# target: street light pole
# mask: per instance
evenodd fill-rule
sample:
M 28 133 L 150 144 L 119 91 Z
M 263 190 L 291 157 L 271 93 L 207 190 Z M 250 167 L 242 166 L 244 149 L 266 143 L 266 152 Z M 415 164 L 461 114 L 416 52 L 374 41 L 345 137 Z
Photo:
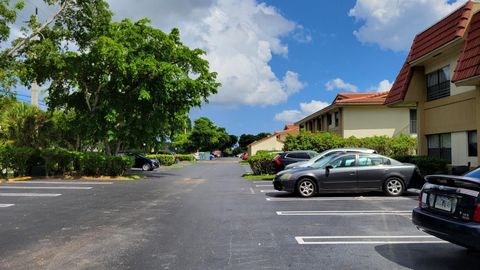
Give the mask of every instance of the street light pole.
M 34 80 L 31 85 L 31 103 L 34 107 L 38 108 L 39 106 L 39 87 L 36 81 L 37 80 Z

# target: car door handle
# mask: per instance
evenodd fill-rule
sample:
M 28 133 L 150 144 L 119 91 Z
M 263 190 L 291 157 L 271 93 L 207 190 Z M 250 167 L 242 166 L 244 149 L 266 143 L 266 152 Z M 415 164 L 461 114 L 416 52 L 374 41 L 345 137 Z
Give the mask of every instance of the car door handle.
M 355 174 L 357 173 L 353 172 L 348 175 L 357 175 Z

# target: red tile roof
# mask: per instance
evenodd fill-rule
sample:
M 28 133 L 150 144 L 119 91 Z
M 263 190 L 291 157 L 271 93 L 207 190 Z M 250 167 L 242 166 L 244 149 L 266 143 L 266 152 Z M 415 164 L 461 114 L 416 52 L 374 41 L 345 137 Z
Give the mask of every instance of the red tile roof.
M 390 104 L 404 99 L 411 79 L 413 74 L 413 70 L 410 66 L 408 62 L 405 62 L 396 79 L 390 91 L 388 96 L 385 101 L 386 104 Z
M 388 92 L 368 92 L 366 93 L 342 93 L 338 94 L 332 104 L 340 105 L 345 104 L 383 104 L 388 94 Z
M 467 3 L 443 19 L 424 31 L 418 34 L 415 38 L 412 45 L 408 61 L 410 62 L 419 58 L 437 49 L 451 41 L 464 35 L 466 27 L 472 11 L 473 5 L 473 1 L 468 1 Z
M 471 77 L 480 75 L 480 12 L 473 15 L 470 25 L 465 45 L 459 58 L 457 64 L 454 74 L 451 81 L 459 81 L 467 79 Z
M 276 135 L 281 134 L 298 133 L 300 130 L 299 126 L 297 126 L 293 124 L 287 124 L 284 129 L 285 130 L 277 131 L 275 133 Z
M 458 38 L 463 37 L 470 17 L 472 15 L 473 1 L 468 1 L 467 3 L 446 17 L 416 36 L 414 40 L 409 54 L 397 77 L 389 94 L 384 104 L 391 104 L 400 101 L 404 99 L 413 74 L 413 67 L 410 66 L 410 62 L 418 59 Z

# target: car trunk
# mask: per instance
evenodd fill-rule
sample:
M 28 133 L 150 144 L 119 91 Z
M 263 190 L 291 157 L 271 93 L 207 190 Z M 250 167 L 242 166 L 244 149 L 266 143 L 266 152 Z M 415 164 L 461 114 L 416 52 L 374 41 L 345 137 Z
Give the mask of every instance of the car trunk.
M 479 201 L 478 198 L 480 190 L 480 181 L 475 179 L 471 179 L 463 177 L 447 176 L 426 176 L 427 183 L 424 186 L 420 194 L 420 198 L 419 206 L 426 211 L 440 215 L 454 218 L 459 220 L 468 221 L 472 221 Z

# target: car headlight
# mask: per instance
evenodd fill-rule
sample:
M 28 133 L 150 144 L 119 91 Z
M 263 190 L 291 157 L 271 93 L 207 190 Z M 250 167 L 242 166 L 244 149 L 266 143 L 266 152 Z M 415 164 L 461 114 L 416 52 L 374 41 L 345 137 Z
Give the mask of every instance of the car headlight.
M 290 179 L 292 176 L 292 174 L 288 173 L 286 173 L 280 176 L 280 180 L 290 180 Z

